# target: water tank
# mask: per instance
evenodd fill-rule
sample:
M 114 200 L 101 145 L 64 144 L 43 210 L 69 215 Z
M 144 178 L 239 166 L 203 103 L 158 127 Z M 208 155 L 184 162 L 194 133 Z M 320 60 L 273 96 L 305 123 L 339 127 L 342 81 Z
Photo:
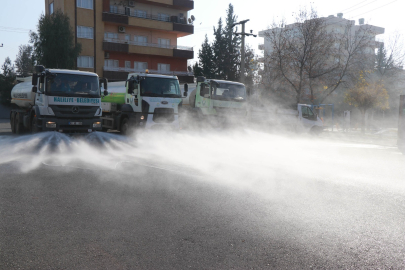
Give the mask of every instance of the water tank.
M 12 98 L 11 103 L 15 104 L 20 107 L 23 108 L 28 108 L 34 105 L 35 95 L 35 94 L 32 90 L 32 83 L 30 78 L 29 81 L 23 82 L 18 84 L 14 86 L 11 92 L 11 96 Z

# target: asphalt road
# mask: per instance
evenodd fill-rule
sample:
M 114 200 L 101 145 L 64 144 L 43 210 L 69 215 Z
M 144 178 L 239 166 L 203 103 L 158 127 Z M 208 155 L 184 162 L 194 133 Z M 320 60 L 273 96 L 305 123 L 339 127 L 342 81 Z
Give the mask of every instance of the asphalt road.
M 103 140 L 81 141 L 51 134 L 17 137 L 0 134 L 0 269 L 404 269 L 405 196 L 404 158 L 395 148 L 353 144 L 347 145 L 325 142 L 318 148 L 313 148 L 320 143 L 309 140 L 306 147 L 292 138 L 282 139 L 270 146 L 269 151 L 250 142 L 268 139 L 266 134 L 248 133 L 243 136 L 223 134 L 200 137 L 196 134 L 166 137 L 170 144 L 163 142 L 161 137 L 147 136 L 150 144 L 143 137 L 128 145 L 116 135 L 100 135 Z M 221 153 L 237 147 L 241 151 L 232 153 Z M 190 141 L 198 148 L 189 153 Z M 245 147 L 240 139 L 248 137 Z

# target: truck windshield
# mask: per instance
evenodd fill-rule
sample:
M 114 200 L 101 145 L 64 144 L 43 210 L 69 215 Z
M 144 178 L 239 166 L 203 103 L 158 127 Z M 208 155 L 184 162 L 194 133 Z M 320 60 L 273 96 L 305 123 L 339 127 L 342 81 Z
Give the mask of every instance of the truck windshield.
M 181 94 L 178 79 L 172 79 L 153 77 L 147 77 L 141 81 L 140 86 L 142 96 L 165 97 L 170 97 L 181 98 Z
M 215 87 L 214 88 L 213 95 L 213 99 L 224 100 L 230 100 L 234 99 L 245 100 L 246 96 L 246 90 L 244 85 L 231 84 L 227 83 L 219 83 L 219 86 Z
M 60 96 L 95 97 L 100 97 L 99 85 L 98 78 L 95 76 L 80 75 L 60 73 L 56 73 L 54 77 L 48 77 L 46 83 L 46 90 L 48 95 L 56 96 Z

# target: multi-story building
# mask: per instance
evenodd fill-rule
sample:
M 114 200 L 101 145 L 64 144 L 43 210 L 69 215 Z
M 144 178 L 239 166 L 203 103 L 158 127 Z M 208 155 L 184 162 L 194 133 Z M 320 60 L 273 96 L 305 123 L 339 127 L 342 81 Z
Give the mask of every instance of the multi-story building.
M 45 6 L 46 14 L 50 14 L 59 9 L 69 16 L 71 25 L 75 33 L 75 42 L 82 44 L 82 51 L 77 60 L 77 68 L 81 70 L 96 72 L 101 77 L 107 78 L 111 81 L 126 80 L 128 72 L 144 72 L 147 68 L 149 73 L 170 74 L 178 75 L 180 81 L 187 82 L 193 82 L 193 74 L 188 71 L 187 60 L 194 57 L 193 47 L 177 46 L 177 38 L 193 34 L 194 30 L 190 16 L 190 12 L 194 7 L 194 0 L 137 0 L 133 1 L 121 0 L 45 0 Z
M 367 45 L 364 49 L 363 53 L 371 55 L 375 53 L 375 49 L 379 47 L 381 43 L 376 38 L 377 35 L 384 34 L 385 29 L 381 27 L 365 24 L 364 23 L 364 19 L 359 19 L 359 24 L 355 26 L 355 21 L 343 18 L 343 13 L 338 13 L 337 16 L 331 15 L 330 16 L 321 18 L 325 24 L 325 28 L 328 33 L 333 32 L 339 35 L 343 35 L 344 32 L 347 31 L 347 26 L 350 25 L 350 34 L 354 37 L 355 33 L 361 32 L 368 37 L 368 41 Z M 264 44 L 259 44 L 258 49 L 264 52 L 264 56 L 272 54 L 273 48 L 270 38 L 271 31 L 278 30 L 279 28 L 274 29 L 270 29 L 264 30 L 259 32 L 259 37 L 264 38 Z M 284 26 L 286 29 L 290 29 L 292 34 L 294 34 L 296 29 L 299 25 L 299 23 L 295 23 Z M 264 61 L 263 57 L 260 61 Z

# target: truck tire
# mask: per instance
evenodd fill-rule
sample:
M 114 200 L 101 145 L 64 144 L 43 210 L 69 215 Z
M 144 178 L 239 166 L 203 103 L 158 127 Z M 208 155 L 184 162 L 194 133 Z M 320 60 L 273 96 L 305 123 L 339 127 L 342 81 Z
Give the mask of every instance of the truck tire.
M 36 115 L 33 115 L 31 119 L 31 133 L 33 133 L 34 134 L 39 132 L 39 129 L 37 125 L 37 119 Z
M 121 123 L 121 125 L 120 130 L 121 134 L 126 135 L 128 135 L 129 129 L 129 127 L 128 118 L 124 118 Z
M 14 119 L 15 125 L 15 133 L 19 135 L 19 134 L 23 134 L 24 130 L 23 120 L 22 122 L 20 118 L 21 118 L 19 114 L 21 113 L 17 112 L 15 114 L 15 121 Z
M 15 126 L 15 112 L 11 112 L 10 115 L 10 120 L 11 130 L 14 135 L 16 133 Z

